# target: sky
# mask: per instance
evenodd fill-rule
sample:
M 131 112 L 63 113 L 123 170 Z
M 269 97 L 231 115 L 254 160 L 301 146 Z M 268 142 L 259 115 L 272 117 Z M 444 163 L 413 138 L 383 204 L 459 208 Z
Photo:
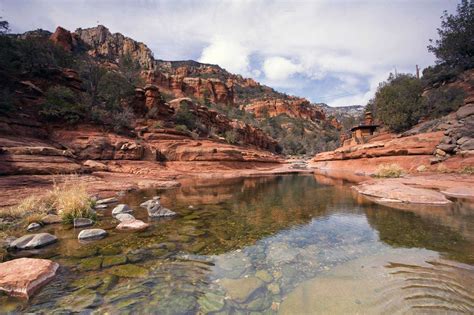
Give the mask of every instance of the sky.
M 144 42 L 153 52 L 156 59 L 171 60 L 195 60 L 206 63 L 217 64 L 230 72 L 250 77 L 279 91 L 307 98 L 313 102 L 323 102 L 333 106 L 341 106 L 357 104 L 364 105 L 373 97 L 379 83 L 387 78 L 391 71 L 415 73 L 416 64 L 423 68 L 433 64 L 435 59 L 426 49 L 430 38 L 436 39 L 441 16 L 444 10 L 453 13 L 459 0 L 366 0 L 260 1 L 242 0 L 238 1 L 210 0 L 189 1 L 118 0 L 0 0 L 0 16 L 9 21 L 13 34 L 40 28 L 52 31 L 59 25 L 71 31 L 103 24 L 112 32 L 119 32 L 138 41 Z

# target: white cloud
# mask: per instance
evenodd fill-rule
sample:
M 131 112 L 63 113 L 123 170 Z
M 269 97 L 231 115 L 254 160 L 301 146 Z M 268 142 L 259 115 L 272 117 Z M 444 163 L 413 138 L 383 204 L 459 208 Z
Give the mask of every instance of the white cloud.
M 400 70 L 405 69 L 413 72 L 416 64 L 424 67 L 433 63 L 433 56 L 425 49 L 429 38 L 436 38 L 442 10 L 454 11 L 457 0 L 380 1 L 376 0 L 348 1 L 317 0 L 311 1 L 243 1 L 209 0 L 197 1 L 139 0 L 97 1 L 87 0 L 75 1 L 49 0 L 14 1 L 0 0 L 0 14 L 11 22 L 15 32 L 43 28 L 53 30 L 58 24 L 70 29 L 104 24 L 113 32 L 119 32 L 143 42 L 154 49 L 155 57 L 168 60 L 197 59 L 203 62 L 216 63 L 230 71 L 253 77 L 294 94 L 303 91 L 303 95 L 315 101 L 326 100 L 332 105 L 342 105 L 346 102 L 362 104 L 374 94 L 374 80 L 386 79 L 387 73 L 396 67 Z M 344 95 L 334 99 L 330 95 Z
M 208 46 L 203 49 L 201 56 L 199 59 L 200 62 L 205 63 L 217 64 L 229 71 L 233 73 L 237 73 L 245 75 L 249 75 L 249 53 L 246 48 L 237 42 L 223 38 L 215 38 Z
M 281 57 L 271 57 L 264 60 L 263 66 L 263 70 L 267 79 L 272 80 L 284 80 L 288 78 L 296 73 L 303 71 L 303 69 L 301 65 L 293 63 L 291 60 Z

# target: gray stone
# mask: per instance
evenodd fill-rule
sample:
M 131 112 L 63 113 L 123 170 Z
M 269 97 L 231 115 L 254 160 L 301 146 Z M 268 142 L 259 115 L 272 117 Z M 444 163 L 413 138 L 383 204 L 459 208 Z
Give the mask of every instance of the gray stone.
M 467 117 L 474 114 L 474 104 L 470 104 L 460 107 L 456 113 L 457 117 L 460 119 Z
M 17 239 L 10 243 L 10 248 L 15 249 L 24 250 L 29 249 L 40 248 L 57 242 L 57 238 L 55 236 L 48 233 L 40 233 L 36 234 L 32 234 L 23 236 Z
M 470 139 L 466 141 L 460 146 L 461 150 L 474 150 L 474 139 Z
M 148 215 L 151 217 L 165 217 L 177 215 L 176 214 L 175 212 L 163 207 L 160 203 L 160 198 L 161 197 L 157 196 L 152 199 L 144 202 L 140 205 L 140 206 L 147 209 Z
M 448 153 L 452 153 L 456 147 L 456 145 L 452 144 L 440 144 L 436 147 L 439 149 Z
M 471 139 L 471 138 L 464 136 L 465 137 L 460 137 L 462 138 L 458 139 L 456 143 L 460 145 L 464 144 L 466 142 Z
M 123 222 L 135 221 L 136 220 L 134 216 L 130 214 L 126 213 L 120 213 L 115 216 L 115 217 L 118 221 Z
M 95 222 L 90 219 L 86 218 L 75 218 L 73 224 L 75 228 L 77 228 L 89 226 L 93 225 L 94 223 Z
M 53 214 L 49 214 L 45 216 L 41 219 L 41 221 L 42 223 L 47 224 L 52 224 L 61 223 L 62 221 L 61 217 L 57 215 Z
M 95 204 L 94 209 L 98 210 L 102 210 L 107 208 L 109 206 L 105 204 L 98 204 L 100 205 L 96 205 Z
M 104 238 L 107 234 L 107 232 L 105 230 L 101 229 L 85 229 L 87 230 L 83 230 L 79 233 L 78 238 L 80 240 L 91 240 L 100 239 Z
M 130 213 L 134 211 L 127 205 L 125 204 L 119 204 L 112 210 L 112 214 L 114 217 L 119 214 L 122 213 Z
M 114 197 L 110 197 L 112 198 L 107 198 L 99 200 L 96 203 L 96 205 L 101 205 L 113 203 L 118 202 L 118 199 Z
M 36 230 L 42 227 L 41 226 L 39 223 L 35 222 L 34 222 L 30 224 L 29 224 L 27 228 L 27 231 L 31 231 Z

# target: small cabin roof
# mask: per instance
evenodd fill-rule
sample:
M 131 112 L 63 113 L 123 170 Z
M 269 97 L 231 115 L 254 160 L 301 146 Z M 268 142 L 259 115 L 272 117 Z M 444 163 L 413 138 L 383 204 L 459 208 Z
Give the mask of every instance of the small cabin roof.
M 362 125 L 355 126 L 350 129 L 352 131 L 358 130 L 361 129 L 365 129 L 374 130 L 378 127 L 380 126 L 378 125 L 368 125 L 360 124 Z

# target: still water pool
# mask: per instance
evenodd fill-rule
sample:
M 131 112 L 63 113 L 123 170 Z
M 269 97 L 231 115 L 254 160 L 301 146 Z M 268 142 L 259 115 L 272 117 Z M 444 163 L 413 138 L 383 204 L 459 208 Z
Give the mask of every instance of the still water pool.
M 27 302 L 0 295 L 0 312 L 93 313 L 194 314 L 198 313 L 233 314 L 260 314 L 439 313 L 474 313 L 474 205 L 466 201 L 458 200 L 448 207 L 411 207 L 407 209 L 396 209 L 377 205 L 357 195 L 346 184 L 315 175 L 286 175 L 282 176 L 190 182 L 177 189 L 165 191 L 147 190 L 127 193 L 120 202 L 131 206 L 137 218 L 148 221 L 146 211 L 137 205 L 159 194 L 163 205 L 180 214 L 173 218 L 150 221 L 151 226 L 146 232 L 134 233 L 116 232 L 117 223 L 110 215 L 111 208 L 101 212 L 96 226 L 108 230 L 109 236 L 103 240 L 81 244 L 76 240 L 79 230 L 57 226 L 48 226 L 43 230 L 59 237 L 59 243 L 38 251 L 26 253 L 34 257 L 47 257 L 61 264 L 58 277 Z

